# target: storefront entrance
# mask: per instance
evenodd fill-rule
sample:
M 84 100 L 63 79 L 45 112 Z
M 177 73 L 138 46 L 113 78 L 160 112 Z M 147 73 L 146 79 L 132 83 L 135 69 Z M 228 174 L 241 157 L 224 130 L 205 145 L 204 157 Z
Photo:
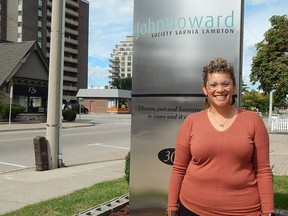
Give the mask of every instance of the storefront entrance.
M 46 113 L 47 109 L 47 103 L 48 87 L 43 86 L 29 85 L 25 85 L 15 84 L 13 90 L 13 103 L 18 104 L 24 107 L 25 107 L 25 112 L 28 113 Z

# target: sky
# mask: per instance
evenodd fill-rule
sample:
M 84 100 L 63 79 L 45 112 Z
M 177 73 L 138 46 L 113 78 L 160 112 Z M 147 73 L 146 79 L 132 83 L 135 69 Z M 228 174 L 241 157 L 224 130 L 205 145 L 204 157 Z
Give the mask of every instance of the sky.
M 90 0 L 89 23 L 89 41 L 88 74 L 88 84 L 87 88 L 101 88 L 109 85 L 109 63 L 110 55 L 117 44 L 126 39 L 126 36 L 133 36 L 133 8 L 134 0 Z M 253 56 L 256 54 L 255 44 L 263 40 L 264 38 L 264 34 L 271 26 L 269 19 L 274 15 L 281 15 L 288 14 L 288 0 L 245 0 L 244 13 L 244 27 L 243 50 L 243 81 L 252 89 L 256 89 L 258 85 L 252 86 L 249 79 L 250 70 Z

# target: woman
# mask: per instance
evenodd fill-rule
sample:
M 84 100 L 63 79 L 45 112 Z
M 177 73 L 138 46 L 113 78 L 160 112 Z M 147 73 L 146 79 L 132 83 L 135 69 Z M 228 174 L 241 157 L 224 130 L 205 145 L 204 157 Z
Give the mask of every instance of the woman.
M 257 113 L 238 109 L 233 105 L 235 101 L 233 95 L 236 89 L 234 69 L 225 59 L 216 58 L 203 68 L 203 84 L 202 89 L 206 96 L 207 109 L 200 112 L 189 115 L 185 120 L 180 128 L 176 141 L 175 156 L 169 188 L 167 215 L 188 216 L 196 215 L 207 216 L 217 216 L 221 215 L 234 216 L 264 216 L 273 215 L 274 207 L 272 178 L 269 160 L 269 139 L 267 131 L 262 119 Z

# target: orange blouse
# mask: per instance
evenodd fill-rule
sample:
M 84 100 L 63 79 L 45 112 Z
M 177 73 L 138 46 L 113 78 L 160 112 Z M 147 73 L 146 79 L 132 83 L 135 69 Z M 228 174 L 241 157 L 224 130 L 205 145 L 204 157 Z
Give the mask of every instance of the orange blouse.
M 235 120 L 229 128 L 222 132 L 215 129 L 212 125 L 208 117 L 207 110 L 189 115 L 184 121 L 179 131 L 176 142 L 174 163 L 170 181 L 168 197 L 168 210 L 177 210 L 179 198 L 186 208 L 199 215 L 216 216 L 222 215 L 233 216 L 258 216 L 261 214 L 265 215 L 274 211 L 274 197 L 271 172 L 269 158 L 269 137 L 265 126 L 261 117 L 256 113 L 239 109 L 238 114 Z

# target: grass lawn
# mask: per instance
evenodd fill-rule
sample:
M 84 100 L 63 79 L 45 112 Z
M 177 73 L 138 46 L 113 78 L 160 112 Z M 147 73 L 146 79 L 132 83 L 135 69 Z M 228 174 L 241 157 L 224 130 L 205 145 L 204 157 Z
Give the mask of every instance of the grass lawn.
M 119 197 L 127 193 L 129 188 L 127 183 L 124 178 L 119 179 L 96 184 L 88 188 L 78 190 L 68 195 L 53 199 L 41 202 L 33 205 L 29 205 L 16 211 L 3 215 L 7 216 L 66 216 L 70 216 L 78 213 L 98 205 L 106 202 L 114 198 Z
M 128 193 L 129 189 L 128 185 L 124 178 L 100 183 L 85 189 L 82 189 L 65 196 L 45 201 L 32 205 L 27 206 L 19 210 L 3 215 L 4 216 L 66 216 L 70 216 L 98 205 L 106 202 L 114 198 L 119 197 L 127 193 Z M 275 208 L 284 209 L 288 209 L 287 201 L 288 199 L 288 176 L 273 176 L 274 183 L 275 199 Z
M 288 210 L 288 176 L 275 176 L 273 177 L 274 183 L 274 196 L 275 208 L 284 209 Z

